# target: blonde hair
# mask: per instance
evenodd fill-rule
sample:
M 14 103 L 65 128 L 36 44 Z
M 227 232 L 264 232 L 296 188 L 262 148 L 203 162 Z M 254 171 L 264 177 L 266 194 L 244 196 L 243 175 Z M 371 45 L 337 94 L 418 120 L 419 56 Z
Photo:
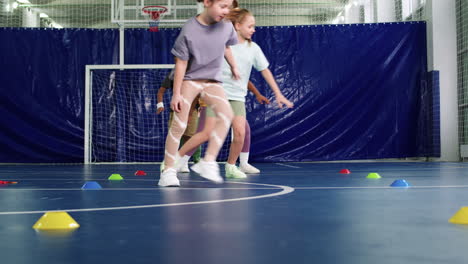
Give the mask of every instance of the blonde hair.
M 233 0 L 232 6 L 233 8 L 237 8 L 238 6 L 239 5 L 237 0 Z M 201 3 L 205 1 L 203 0 L 197 0 L 197 2 Z
M 249 10 L 242 8 L 238 8 L 236 7 L 231 10 L 227 16 L 226 19 L 232 22 L 235 27 L 236 22 L 237 23 L 241 24 L 247 16 L 253 16 L 253 15 Z M 249 38 L 248 40 L 249 44 L 251 41 Z M 237 5 L 237 0 L 236 3 Z
M 237 0 L 233 0 L 233 5 L 234 9 L 236 7 L 238 7 L 238 3 Z M 197 0 L 197 2 L 202 2 L 205 0 Z

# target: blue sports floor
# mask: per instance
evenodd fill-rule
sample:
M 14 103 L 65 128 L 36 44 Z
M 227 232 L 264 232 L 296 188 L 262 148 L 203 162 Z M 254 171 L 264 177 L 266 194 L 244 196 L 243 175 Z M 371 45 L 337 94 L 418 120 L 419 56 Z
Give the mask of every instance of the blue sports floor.
M 344 263 L 348 264 L 419 263 L 468 263 L 468 226 L 449 224 L 448 219 L 462 207 L 468 205 L 468 163 L 383 163 L 303 163 L 255 164 L 263 172 L 243 181 L 228 181 L 221 185 L 212 184 L 193 174 L 180 174 L 182 188 L 158 188 L 157 183 L 159 165 L 5 165 L 0 167 L 0 180 L 19 181 L 14 185 L 0 185 L 0 264 L 33 263 L 37 264 L 68 263 L 201 263 L 205 264 L 218 263 Z M 45 211 L 65 210 L 82 226 L 68 234 L 51 234 L 35 231 L 32 227 Z M 103 186 L 102 190 L 80 190 L 85 181 L 97 181 Z M 404 179 L 413 186 L 409 188 L 388 187 L 396 179 Z M 126 179 L 120 183 L 106 180 L 111 173 L 119 173 Z M 367 174 L 373 172 L 380 173 L 382 179 L 366 179 Z M 136 170 L 145 170 L 148 176 L 133 176 Z M 351 170 L 350 175 L 338 174 L 344 168 Z

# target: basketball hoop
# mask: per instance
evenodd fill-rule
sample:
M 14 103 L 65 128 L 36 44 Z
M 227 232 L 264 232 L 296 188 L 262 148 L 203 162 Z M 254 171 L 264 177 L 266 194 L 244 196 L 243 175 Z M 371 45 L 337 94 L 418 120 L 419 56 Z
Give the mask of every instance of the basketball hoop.
M 149 22 L 149 31 L 153 32 L 157 32 L 159 31 L 158 27 L 160 22 L 160 18 L 167 12 L 167 8 L 163 6 L 147 6 L 143 8 L 142 9 L 143 12 L 149 15 L 149 16 L 152 21 Z

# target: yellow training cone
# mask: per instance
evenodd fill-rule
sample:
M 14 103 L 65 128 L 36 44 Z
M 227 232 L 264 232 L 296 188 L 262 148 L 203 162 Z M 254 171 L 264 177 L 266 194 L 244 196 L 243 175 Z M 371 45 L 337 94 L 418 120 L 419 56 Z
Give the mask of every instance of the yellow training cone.
M 468 224 L 468 207 L 461 207 L 459 211 L 452 216 L 449 220 L 450 223 L 457 224 Z
M 59 212 L 48 212 L 46 213 L 34 224 L 33 228 L 39 230 L 51 230 L 70 229 L 74 229 L 79 227 L 79 225 L 67 212 L 61 211 Z

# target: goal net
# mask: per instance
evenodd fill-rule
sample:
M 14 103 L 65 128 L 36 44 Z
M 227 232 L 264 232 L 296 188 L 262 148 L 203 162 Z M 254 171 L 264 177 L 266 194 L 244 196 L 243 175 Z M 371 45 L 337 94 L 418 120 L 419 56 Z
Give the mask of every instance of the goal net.
M 122 163 L 129 162 L 161 162 L 164 157 L 165 140 L 168 132 L 168 126 L 172 89 L 167 89 L 162 100 L 166 110 L 157 115 L 157 92 L 166 76 L 172 71 L 173 65 L 87 65 L 86 69 L 85 120 L 85 163 L 107 163 L 117 162 Z M 226 161 L 229 150 L 230 135 L 228 135 L 217 161 Z M 202 147 L 203 151 L 207 148 L 205 143 Z

